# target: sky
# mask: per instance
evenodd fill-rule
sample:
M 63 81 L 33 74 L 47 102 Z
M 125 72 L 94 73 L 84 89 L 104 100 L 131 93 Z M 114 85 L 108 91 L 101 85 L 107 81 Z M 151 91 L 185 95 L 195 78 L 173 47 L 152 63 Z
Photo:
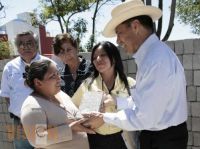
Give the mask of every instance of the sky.
M 39 6 L 38 0 L 0 0 L 0 1 L 5 7 L 5 9 L 6 17 L 0 19 L 0 25 L 2 25 L 13 19 L 17 18 L 16 14 L 24 12 L 31 12 L 31 11 Z M 187 25 L 181 24 L 180 23 L 177 18 L 175 18 L 174 25 L 174 27 L 170 36 L 168 40 L 178 40 L 195 38 L 199 38 L 199 36 L 192 33 L 191 28 L 191 27 Z M 110 13 L 112 9 L 114 6 L 113 5 L 109 5 L 109 6 L 103 8 L 101 12 L 100 11 L 99 16 L 96 22 L 97 26 L 96 29 L 98 32 L 98 41 L 104 40 L 108 40 L 116 44 L 115 40 L 117 39 L 115 38 L 105 38 L 101 35 L 101 31 L 102 31 L 105 25 L 109 20 L 111 17 Z M 57 22 L 51 22 L 53 23 L 49 23 L 46 27 L 46 30 L 49 32 L 51 36 L 55 36 L 56 34 L 61 33 L 59 26 Z M 163 8 L 163 12 L 164 24 L 168 24 L 169 16 L 169 4 L 172 0 L 165 0 L 165 6 L 167 6 Z M 78 15 L 81 16 L 89 20 L 91 18 L 91 14 L 90 12 L 86 12 Z M 84 38 L 85 39 L 88 39 L 91 33 L 90 30 Z M 156 5 L 157 0 L 153 0 L 153 5 Z M 165 33 L 166 31 L 166 25 L 164 25 L 163 29 Z M 0 17 L 4 16 L 1 12 Z M 91 31 L 91 26 L 89 23 L 89 27 Z M 84 40 L 83 42 L 87 42 L 88 41 Z

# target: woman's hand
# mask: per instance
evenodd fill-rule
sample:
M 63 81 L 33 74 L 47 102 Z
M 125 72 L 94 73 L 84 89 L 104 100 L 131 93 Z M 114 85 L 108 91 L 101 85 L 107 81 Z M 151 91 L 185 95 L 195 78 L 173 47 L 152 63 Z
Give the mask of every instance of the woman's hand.
M 95 134 L 95 131 L 82 125 L 82 123 L 86 121 L 88 119 L 83 118 L 82 119 L 73 121 L 69 123 L 69 128 L 70 126 L 72 130 L 76 132 L 85 132 L 91 134 Z

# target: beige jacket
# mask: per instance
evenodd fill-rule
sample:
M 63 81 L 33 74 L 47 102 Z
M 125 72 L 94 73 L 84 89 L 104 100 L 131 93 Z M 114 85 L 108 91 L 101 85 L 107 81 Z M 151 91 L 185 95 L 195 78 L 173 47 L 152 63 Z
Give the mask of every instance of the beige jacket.
M 84 96 L 84 94 L 90 91 L 102 91 L 108 94 L 109 92 L 105 84 L 102 79 L 101 75 L 99 75 L 93 82 L 89 88 L 89 83 L 91 82 L 91 78 L 84 80 L 80 87 L 79 87 L 75 93 L 72 98 L 72 102 L 78 107 L 79 107 Z M 124 84 L 119 77 L 119 75 L 117 74 L 114 87 L 110 94 L 114 97 L 127 97 L 128 95 L 127 89 L 126 89 Z M 100 134 L 105 135 L 113 134 L 121 131 L 121 129 L 116 126 L 109 124 L 105 123 L 100 127 L 95 130 L 95 131 Z M 112 113 L 117 112 L 117 109 L 114 107 L 116 106 L 110 106 L 104 110 L 107 112 L 111 112 Z M 130 88 L 131 87 L 135 85 L 135 81 L 133 78 L 127 77 Z
M 49 101 L 39 97 L 35 97 L 30 95 L 25 101 L 22 107 L 21 112 L 21 120 L 27 137 L 32 146 L 37 147 L 35 148 L 56 149 L 89 149 L 87 137 L 86 133 L 77 133 L 73 132 L 66 122 L 71 119 L 80 118 L 81 115 L 75 105 L 71 102 L 70 97 L 65 94 L 63 91 L 58 93 L 62 100 L 60 106 L 53 103 Z

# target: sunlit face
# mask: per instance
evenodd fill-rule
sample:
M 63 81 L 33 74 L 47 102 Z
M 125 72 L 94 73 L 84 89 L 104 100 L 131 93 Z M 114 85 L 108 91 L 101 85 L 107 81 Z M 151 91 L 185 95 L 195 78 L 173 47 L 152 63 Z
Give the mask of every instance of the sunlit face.
M 114 63 L 111 67 L 111 62 L 107 54 L 102 47 L 103 46 L 99 46 L 95 51 L 93 57 L 93 63 L 95 67 L 99 73 L 107 73 L 109 71 L 114 69 Z
M 59 52 L 58 57 L 66 64 L 70 64 L 71 62 L 75 62 L 73 61 L 78 59 L 78 52 L 76 48 L 72 46 L 72 44 L 68 42 L 66 42 L 62 44 L 61 47 L 60 54 Z
M 55 64 L 51 63 L 51 64 L 46 74 L 45 75 L 43 80 L 39 80 L 40 84 L 39 88 L 41 93 L 44 93 L 44 95 L 54 95 L 60 91 L 60 87 L 61 79 L 58 71 Z
M 35 56 L 37 52 L 36 44 L 33 36 L 31 35 L 22 35 L 24 36 L 19 36 L 18 38 L 18 42 L 17 49 L 18 47 L 18 52 L 22 58 L 24 60 L 28 63 L 30 63 L 30 62 Z
M 130 54 L 134 54 L 137 50 L 138 49 L 137 36 L 137 29 L 134 25 L 134 22 L 129 26 L 125 24 L 121 24 L 117 26 L 115 32 L 116 30 L 117 38 L 117 43 L 121 46 L 122 46 L 126 53 Z

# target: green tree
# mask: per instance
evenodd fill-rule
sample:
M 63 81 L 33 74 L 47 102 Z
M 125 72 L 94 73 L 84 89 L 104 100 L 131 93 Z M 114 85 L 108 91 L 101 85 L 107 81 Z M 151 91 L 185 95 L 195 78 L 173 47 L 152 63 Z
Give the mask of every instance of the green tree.
M 93 45 L 96 41 L 95 39 L 97 38 L 94 38 L 94 35 L 90 35 L 89 39 L 86 44 L 85 47 L 89 53 L 90 52 L 91 52 Z
M 32 18 L 32 25 L 36 26 L 40 24 L 45 25 L 52 21 L 57 21 L 59 24 L 62 33 L 67 32 L 68 32 L 74 35 L 74 38 L 77 38 L 77 41 L 80 43 L 81 39 L 85 36 L 84 35 L 87 31 L 87 23 L 85 19 L 81 18 L 73 17 L 77 14 L 84 11 L 88 10 L 94 5 L 95 1 L 96 0 L 40 0 L 40 8 L 37 9 L 31 14 Z M 80 48 L 80 49 L 84 50 L 83 49 L 80 44 Z
M 73 16 L 78 13 L 82 12 L 89 9 L 91 5 L 92 2 L 96 0 L 40 0 L 40 2 L 41 10 L 37 10 L 40 11 L 39 14 L 40 21 L 44 24 L 46 24 L 51 21 L 56 21 L 59 23 L 60 27 L 62 33 L 70 31 L 69 30 L 70 22 Z
M 6 59 L 10 57 L 10 43 L 7 41 L 0 41 L 0 61 L 2 59 Z
M 73 19 L 73 28 L 72 26 L 68 32 L 75 37 L 78 43 L 80 52 L 85 52 L 86 50 L 85 51 L 81 44 L 81 40 L 84 36 L 84 35 L 87 31 L 87 22 L 86 20 L 82 18 L 78 18 L 78 20 L 74 21 Z
M 196 34 L 200 35 L 200 1 L 198 0 L 177 0 L 177 5 L 176 9 L 177 11 L 177 15 L 179 19 L 179 21 L 187 25 L 190 25 L 192 28 L 192 32 Z

